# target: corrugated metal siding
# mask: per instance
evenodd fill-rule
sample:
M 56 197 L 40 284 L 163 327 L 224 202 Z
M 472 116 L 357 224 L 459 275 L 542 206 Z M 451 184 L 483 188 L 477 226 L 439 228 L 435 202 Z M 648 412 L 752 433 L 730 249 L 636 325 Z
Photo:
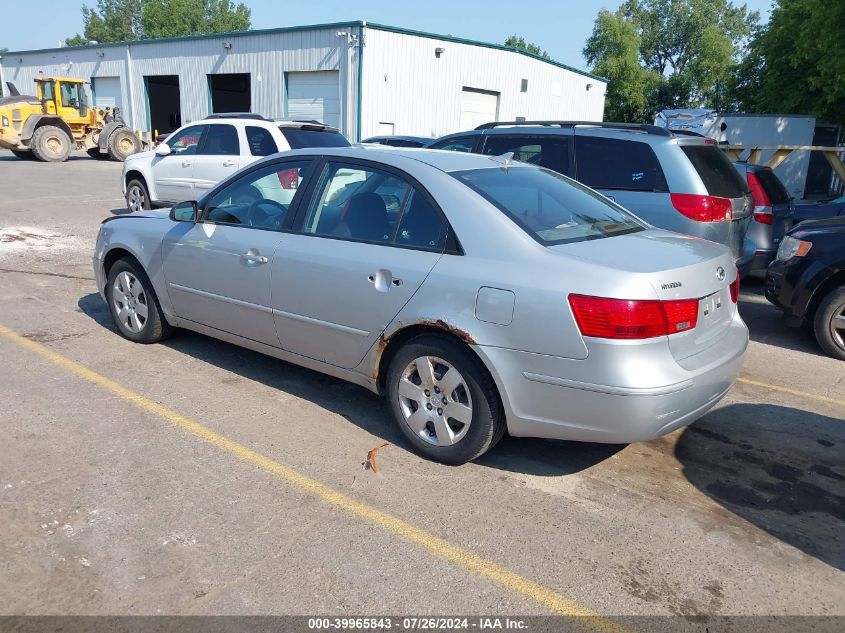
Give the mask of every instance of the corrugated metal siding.
M 124 117 L 135 130 L 148 130 L 144 75 L 180 75 L 181 115 L 183 123 L 203 118 L 209 113 L 207 73 L 251 73 L 252 110 L 267 116 L 284 117 L 284 72 L 292 71 L 339 70 L 340 130 L 352 140 L 358 140 L 358 50 L 350 36 L 358 36 L 360 29 L 357 25 L 336 25 L 299 31 L 263 32 L 113 46 L 57 49 L 41 52 L 13 53 L 2 58 L 4 76 L 23 92 L 33 92 L 33 80 L 41 70 L 45 75 L 65 75 L 89 80 L 97 76 L 121 77 Z M 461 93 L 463 86 L 499 92 L 499 119 L 602 119 L 605 85 L 602 81 L 510 51 L 413 34 L 365 28 L 362 121 L 363 136 L 378 134 L 380 122 L 394 124 L 394 133 L 437 136 L 459 130 Z M 528 79 L 528 93 L 519 92 L 522 79 Z M 434 56 L 437 46 L 446 49 L 439 60 Z M 223 49 L 223 42 L 231 42 L 231 49 Z
M 378 133 L 380 123 L 394 123 L 395 134 L 439 136 L 460 130 L 460 111 L 461 91 L 464 86 L 500 93 L 499 120 L 536 119 L 603 120 L 605 84 L 601 81 L 517 53 L 418 36 L 367 28 L 364 65 L 362 134 L 366 137 Z M 528 80 L 528 92 L 520 92 L 522 78 Z M 439 59 L 434 55 L 437 47 L 445 49 Z
M 30 90 L 34 79 L 41 70 L 46 75 L 63 75 L 89 79 L 93 76 L 120 76 L 123 80 L 124 115 L 135 129 L 147 130 L 144 76 L 163 75 L 180 75 L 181 115 L 184 123 L 205 117 L 209 113 L 207 73 L 251 73 L 253 111 L 272 117 L 282 117 L 284 113 L 284 73 L 288 71 L 340 70 L 341 127 L 344 133 L 354 131 L 356 95 L 356 82 L 348 80 L 348 63 L 352 57 L 348 40 L 334 29 L 296 32 L 260 34 L 143 44 L 129 47 L 132 63 L 132 91 L 131 108 L 128 85 L 130 74 L 126 60 L 126 47 L 105 47 L 101 50 L 91 49 L 74 50 L 70 48 L 57 52 L 24 54 L 20 63 L 15 57 L 2 59 L 7 80 L 14 81 L 21 91 Z M 223 49 L 223 42 L 231 43 L 231 49 Z

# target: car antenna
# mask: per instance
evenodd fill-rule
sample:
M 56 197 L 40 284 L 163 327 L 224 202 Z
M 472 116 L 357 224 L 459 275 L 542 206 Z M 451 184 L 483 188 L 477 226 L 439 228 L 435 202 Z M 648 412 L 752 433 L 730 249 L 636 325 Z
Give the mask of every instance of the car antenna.
M 512 152 L 507 152 L 500 155 L 490 158 L 494 161 L 503 164 L 503 169 L 507 172 L 508 168 L 512 166 L 514 153 Z

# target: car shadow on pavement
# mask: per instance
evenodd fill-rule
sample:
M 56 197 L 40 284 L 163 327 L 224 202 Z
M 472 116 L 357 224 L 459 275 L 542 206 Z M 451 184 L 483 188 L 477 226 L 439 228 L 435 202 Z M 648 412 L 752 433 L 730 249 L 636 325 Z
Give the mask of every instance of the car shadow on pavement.
M 172 349 L 245 378 L 309 401 L 346 419 L 371 434 L 411 452 L 411 447 L 390 419 L 381 398 L 366 389 L 339 379 L 222 341 L 185 330 L 179 330 L 175 336 L 162 343 Z M 576 473 L 601 462 L 622 449 L 624 445 L 592 444 L 523 438 L 511 438 L 506 435 L 497 446 L 475 462 L 491 468 L 534 475 L 557 476 Z M 78 308 L 101 326 L 119 335 L 106 305 L 97 292 L 81 297 L 78 301 Z
M 824 356 L 811 330 L 799 327 L 788 327 L 783 321 L 781 310 L 770 303 L 765 299 L 763 280 L 748 278 L 743 280 L 739 303 L 740 315 L 749 327 L 750 340 L 769 345 L 789 349 L 819 356 Z
M 121 208 L 110 209 L 109 212 L 113 215 L 117 216 L 124 215 L 129 215 L 133 212 L 129 210 L 129 209 L 125 207 L 121 207 Z
M 840 570 L 845 570 L 845 438 L 844 421 L 794 408 L 763 404 L 732 404 L 713 411 L 683 432 L 675 447 L 675 455 L 683 467 L 683 473 L 693 485 L 728 510 L 782 541 Z

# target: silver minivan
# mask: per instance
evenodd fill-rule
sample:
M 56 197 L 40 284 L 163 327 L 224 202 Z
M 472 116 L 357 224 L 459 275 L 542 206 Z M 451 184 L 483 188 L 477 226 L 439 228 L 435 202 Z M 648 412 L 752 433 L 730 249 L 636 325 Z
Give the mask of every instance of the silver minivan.
M 654 226 L 728 245 L 742 277 L 750 271 L 754 256 L 754 244 L 744 240 L 752 219 L 753 199 L 746 183 L 714 141 L 650 125 L 599 122 L 528 121 L 487 123 L 473 130 L 443 137 L 430 144 L 429 148 L 497 155 L 512 153 L 513 159 L 545 167 L 571 177 L 603 194 Z

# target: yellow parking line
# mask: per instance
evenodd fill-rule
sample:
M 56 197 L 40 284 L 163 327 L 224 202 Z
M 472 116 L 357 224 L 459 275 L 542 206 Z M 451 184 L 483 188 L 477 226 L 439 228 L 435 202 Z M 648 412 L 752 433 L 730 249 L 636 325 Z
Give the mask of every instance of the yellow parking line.
M 845 406 L 845 400 L 836 399 L 790 388 L 761 382 L 739 377 L 737 382 L 751 385 L 768 389 L 802 397 L 832 404 Z
M 201 439 L 246 461 L 296 487 L 306 491 L 328 503 L 420 546 L 438 557 L 496 583 L 509 590 L 531 599 L 560 615 L 582 618 L 581 623 L 591 630 L 609 633 L 624 633 L 626 629 L 588 609 L 575 601 L 484 558 L 378 509 L 353 499 L 289 467 L 275 461 L 217 433 L 201 424 L 177 413 L 19 334 L 0 324 L 0 333 L 10 341 L 37 354 L 73 374 L 95 384 L 147 412 L 158 416 Z

